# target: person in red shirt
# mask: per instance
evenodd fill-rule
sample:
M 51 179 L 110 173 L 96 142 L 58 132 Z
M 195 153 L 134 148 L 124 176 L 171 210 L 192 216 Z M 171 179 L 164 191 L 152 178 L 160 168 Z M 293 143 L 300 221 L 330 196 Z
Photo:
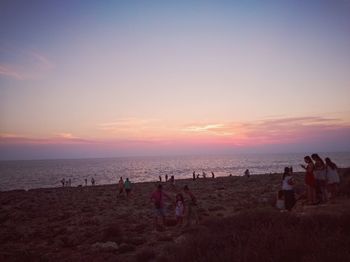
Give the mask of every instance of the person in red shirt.
M 161 217 L 164 226 L 166 223 L 164 205 L 164 198 L 171 199 L 162 189 L 162 185 L 160 183 L 157 187 L 157 189 L 152 193 L 151 197 L 151 201 L 153 201 L 155 209 L 155 226 L 157 227 L 159 224 L 158 218 Z
M 307 187 L 307 195 L 308 203 L 311 204 L 315 204 L 316 202 L 316 183 L 314 173 L 314 165 L 312 159 L 309 157 L 311 156 L 306 156 L 305 155 L 304 160 L 307 165 L 308 166 L 302 165 L 300 166 L 305 169 L 306 173 L 305 174 L 305 183 Z

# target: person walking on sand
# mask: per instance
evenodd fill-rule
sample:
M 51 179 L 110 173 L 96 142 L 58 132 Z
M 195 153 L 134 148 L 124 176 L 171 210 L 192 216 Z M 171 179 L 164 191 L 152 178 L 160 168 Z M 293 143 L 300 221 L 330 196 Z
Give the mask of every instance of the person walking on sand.
M 165 178 L 165 182 L 169 181 L 168 180 L 168 175 L 166 173 Z
M 214 180 L 215 176 L 214 172 L 211 172 L 212 177 Z
M 193 180 L 197 179 L 196 178 L 196 174 L 194 170 L 192 174 L 193 176 Z
M 340 181 L 338 173 L 338 169 L 336 164 L 332 162 L 330 158 L 326 157 L 328 158 L 325 158 L 327 174 L 328 184 L 327 183 L 328 191 L 329 191 L 331 195 L 330 197 L 333 198 L 337 195 Z
M 249 169 L 246 169 L 244 173 L 244 176 L 249 177 L 250 177 L 250 173 Z
M 182 225 L 183 221 L 184 214 L 185 210 L 184 199 L 182 194 L 180 193 L 176 195 L 175 211 L 177 223 L 178 225 Z
M 151 200 L 154 204 L 155 212 L 155 227 L 157 228 L 159 225 L 159 219 L 157 218 L 161 217 L 162 221 L 162 223 L 165 227 L 166 223 L 164 205 L 164 198 L 171 199 L 162 189 L 162 185 L 160 184 L 158 184 L 157 188 L 151 195 Z
M 124 182 L 122 177 L 120 177 L 118 184 L 119 191 L 119 195 L 123 194 L 124 190 Z
M 95 180 L 93 176 L 91 179 L 91 183 L 93 187 L 95 184 Z
M 65 187 L 65 179 L 64 177 L 61 181 L 62 187 Z
M 160 174 L 159 176 L 159 182 L 161 183 L 162 182 L 162 178 Z
M 129 180 L 129 178 L 126 178 L 126 181 L 124 182 L 124 186 L 127 198 L 129 198 L 129 196 L 131 192 L 132 188 L 132 184 Z
M 291 211 L 294 206 L 296 202 L 295 198 L 294 187 L 295 182 L 293 177 L 288 167 L 285 167 L 282 184 L 283 195 L 285 200 L 285 208 L 289 211 Z
M 187 185 L 185 185 L 184 188 L 184 192 L 188 197 L 188 203 L 186 206 L 188 207 L 187 212 L 186 222 L 186 226 L 188 226 L 190 225 L 192 220 L 195 220 L 196 225 L 197 224 L 199 223 L 198 208 L 197 204 L 197 200 L 193 193 L 192 193 Z
M 314 173 L 316 181 L 316 195 L 318 199 L 318 203 L 323 203 L 327 202 L 328 198 L 327 187 L 326 189 L 327 183 L 327 171 L 326 166 L 323 161 L 318 154 L 312 154 L 311 157 L 315 162 L 315 166 Z
M 316 183 L 314 175 L 314 165 L 310 156 L 306 156 L 305 155 L 304 160 L 307 165 L 308 166 L 302 165 L 300 166 L 305 169 L 306 173 L 305 174 L 305 182 L 307 189 L 307 196 L 308 204 L 310 204 L 312 205 L 316 203 Z

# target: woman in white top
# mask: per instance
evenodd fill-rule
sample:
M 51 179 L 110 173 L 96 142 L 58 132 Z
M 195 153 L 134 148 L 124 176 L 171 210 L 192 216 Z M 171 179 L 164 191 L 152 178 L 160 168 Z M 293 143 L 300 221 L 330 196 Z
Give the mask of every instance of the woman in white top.
M 333 198 L 336 196 L 338 189 L 338 188 L 340 181 L 336 164 L 332 162 L 330 158 L 327 157 L 325 160 L 326 163 L 327 177 L 328 182 L 327 185 L 328 190 L 331 194 L 331 198 Z
M 327 172 L 326 167 L 323 161 L 319 156 L 318 154 L 312 154 L 311 157 L 315 162 L 315 166 L 314 173 L 316 181 L 316 195 L 318 199 L 318 203 L 323 202 L 323 203 L 327 202 L 328 198 L 327 187 Z
M 296 202 L 295 197 L 294 190 L 294 186 L 295 182 L 293 177 L 291 173 L 290 174 L 290 169 L 287 167 L 285 167 L 284 174 L 283 173 L 282 187 L 285 203 L 285 207 L 289 212 L 293 208 Z

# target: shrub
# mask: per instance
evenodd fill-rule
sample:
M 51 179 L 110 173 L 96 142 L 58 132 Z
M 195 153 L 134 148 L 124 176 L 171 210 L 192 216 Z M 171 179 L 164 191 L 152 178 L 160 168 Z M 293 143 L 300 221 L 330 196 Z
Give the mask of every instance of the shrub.
M 169 256 L 172 261 L 254 261 L 329 261 L 350 261 L 350 253 L 348 248 L 350 245 L 350 226 L 348 222 L 350 218 L 350 212 L 341 216 L 320 215 L 300 217 L 287 213 L 281 213 L 273 211 L 251 211 L 229 218 L 223 218 L 210 221 L 205 224 L 205 229 L 190 236 L 176 248 Z

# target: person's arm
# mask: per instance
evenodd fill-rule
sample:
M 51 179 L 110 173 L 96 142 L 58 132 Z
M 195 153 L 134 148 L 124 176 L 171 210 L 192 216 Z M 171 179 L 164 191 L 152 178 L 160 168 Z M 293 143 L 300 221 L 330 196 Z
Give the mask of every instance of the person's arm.
M 295 182 L 294 178 L 290 178 L 287 183 L 290 185 L 294 185 L 295 183 Z
M 305 165 L 301 164 L 300 166 L 304 169 L 306 170 L 307 168 L 306 169 Z

